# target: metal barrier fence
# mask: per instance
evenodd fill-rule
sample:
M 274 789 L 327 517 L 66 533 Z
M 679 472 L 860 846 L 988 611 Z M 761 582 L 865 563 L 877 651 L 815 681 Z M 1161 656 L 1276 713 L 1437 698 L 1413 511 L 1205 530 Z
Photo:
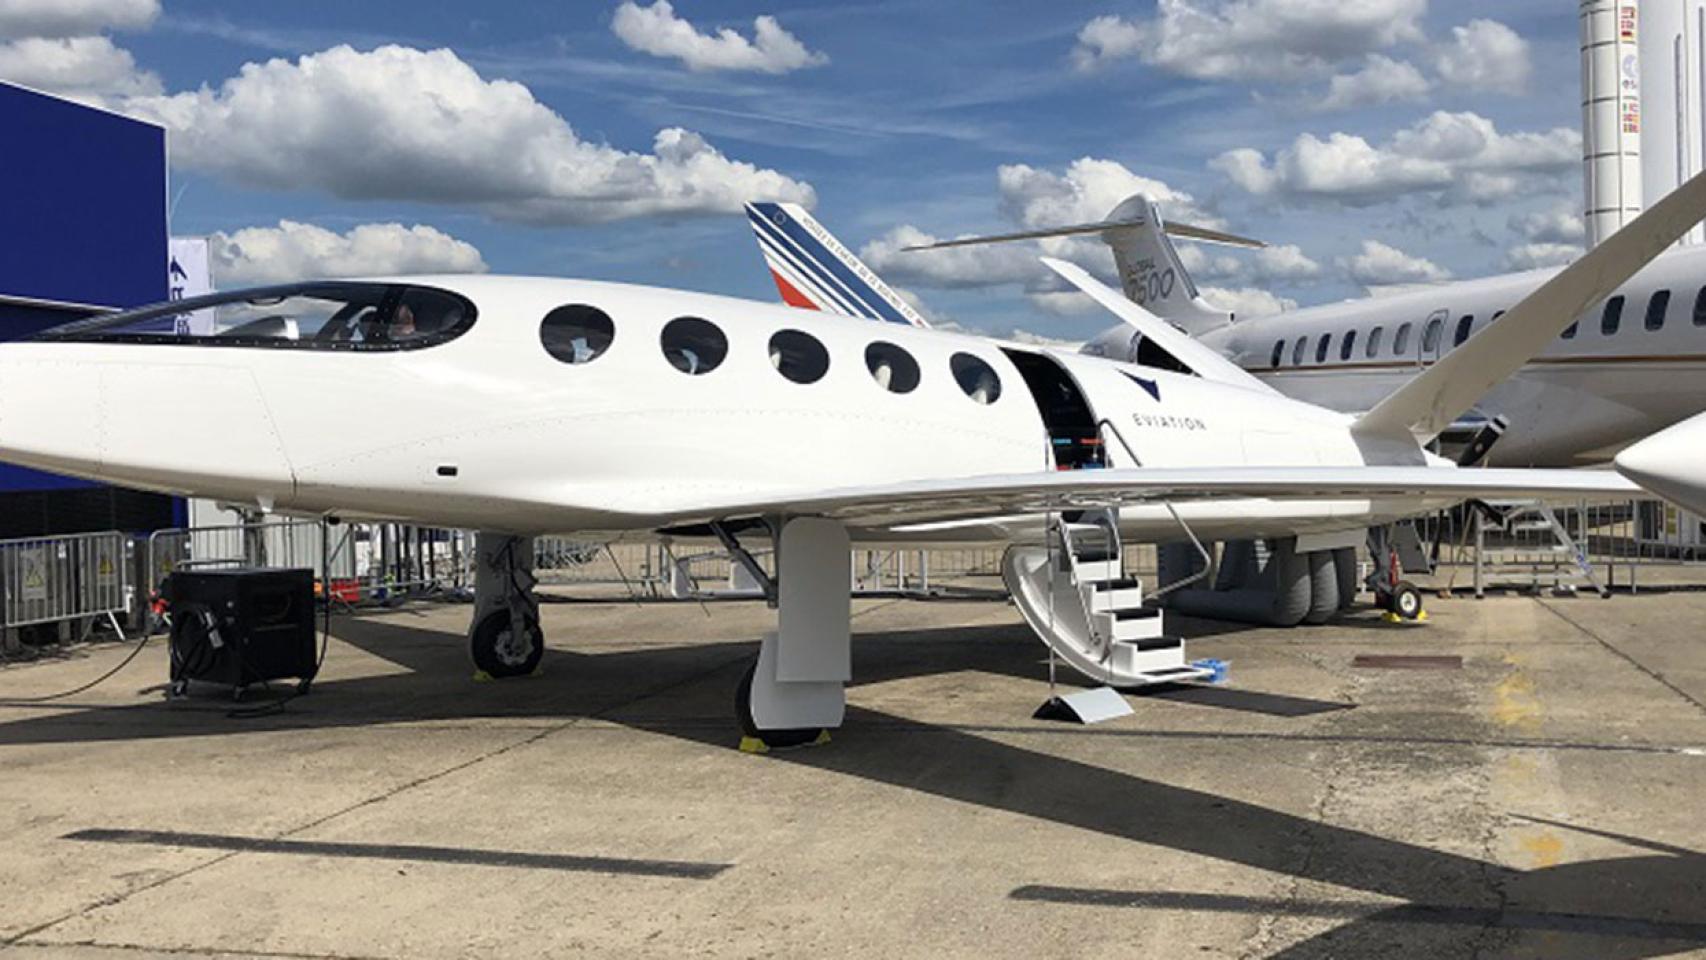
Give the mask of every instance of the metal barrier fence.
M 170 574 L 185 570 L 246 566 L 309 568 L 335 599 L 346 602 L 385 598 L 439 589 L 457 589 L 471 584 L 471 551 L 468 533 L 388 524 L 329 524 L 316 520 L 272 519 L 250 523 L 163 529 L 149 535 L 146 548 L 149 589 L 156 589 Z
M 1476 521 L 1473 511 L 1459 510 L 1424 519 L 1419 523 L 1448 584 L 1486 589 L 1569 589 L 1582 584 L 1632 589 L 1668 578 L 1705 579 L 1706 546 L 1706 523 L 1657 500 L 1578 504 L 1553 510 L 1554 524 L 1514 503 L 1495 504 L 1510 520 L 1500 523 Z M 313 568 L 341 601 L 380 598 L 472 585 L 473 533 L 383 524 L 324 525 L 316 520 L 271 519 L 254 523 L 161 530 L 147 538 L 147 590 L 173 571 L 213 566 L 262 565 Z M 752 595 L 757 586 L 725 552 L 652 543 L 608 543 L 544 536 L 535 541 L 536 572 L 544 585 L 584 588 L 593 596 L 658 597 Z M 6 625 L 20 625 L 122 610 L 131 587 L 122 534 L 0 542 Z M 853 551 L 853 591 L 919 593 L 970 577 L 981 586 L 1000 576 L 1001 546 Z M 1152 545 L 1134 545 L 1125 552 L 1129 575 L 1153 577 L 1156 553 Z M 773 573 L 769 551 L 754 552 L 763 569 Z
M 133 595 L 130 582 L 131 542 L 124 533 L 107 532 L 0 541 L 0 628 L 14 628 L 105 616 L 117 631 L 117 614 L 127 612 Z

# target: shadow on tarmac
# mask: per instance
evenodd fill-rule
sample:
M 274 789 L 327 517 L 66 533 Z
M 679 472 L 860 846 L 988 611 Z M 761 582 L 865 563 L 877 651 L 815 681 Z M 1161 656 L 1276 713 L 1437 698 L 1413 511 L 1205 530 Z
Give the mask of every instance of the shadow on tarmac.
M 1173 849 L 1401 902 L 1351 902 L 1296 893 L 1280 900 L 1191 892 L 1086 889 L 1048 885 L 1046 862 L 1011 898 L 1083 909 L 1199 910 L 1346 920 L 1340 926 L 1275 954 L 1284 958 L 1479 954 L 1518 946 L 1552 957 L 1644 958 L 1706 945 L 1706 855 L 1638 841 L 1652 853 L 1524 871 L 1002 743 L 971 732 L 850 706 L 844 734 L 830 747 L 772 754 L 774 760 L 1093 831 L 1108 838 Z M 540 678 L 475 685 L 460 636 L 388 622 L 353 620 L 339 624 L 338 638 L 404 668 L 404 672 L 316 683 L 313 693 L 273 716 L 247 721 L 225 719 L 228 700 L 67 709 L 0 725 L 0 744 L 33 744 L 238 734 L 243 732 L 494 718 L 533 718 L 552 724 L 592 716 L 724 750 L 732 747 L 731 692 L 757 644 L 748 642 L 634 648 L 592 655 L 550 649 Z M 965 670 L 1039 678 L 1037 645 L 1022 626 L 862 633 L 855 638 L 857 684 Z M 1294 712 L 1273 694 L 1264 713 L 1299 717 L 1318 711 L 1302 700 Z

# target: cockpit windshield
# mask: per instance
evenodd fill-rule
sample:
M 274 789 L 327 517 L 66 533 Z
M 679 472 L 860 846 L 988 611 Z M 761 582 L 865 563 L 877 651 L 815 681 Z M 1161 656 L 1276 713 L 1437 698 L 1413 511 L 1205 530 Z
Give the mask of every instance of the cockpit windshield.
M 37 339 L 58 341 L 204 344 L 222 346 L 294 347 L 363 350 L 409 349 L 443 342 L 461 334 L 472 324 L 476 310 L 468 300 L 446 291 L 404 284 L 326 281 L 221 293 L 88 318 L 51 328 L 37 335 Z

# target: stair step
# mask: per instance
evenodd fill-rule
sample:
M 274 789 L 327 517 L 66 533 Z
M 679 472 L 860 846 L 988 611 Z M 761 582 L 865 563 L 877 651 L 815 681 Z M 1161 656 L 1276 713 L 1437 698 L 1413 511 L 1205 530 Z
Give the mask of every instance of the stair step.
M 1114 618 L 1119 621 L 1126 621 L 1145 620 L 1160 617 L 1162 613 L 1161 609 L 1138 607 L 1113 612 Z
M 1073 566 L 1076 583 L 1108 582 L 1123 578 L 1123 564 L 1118 560 L 1081 560 L 1074 558 Z
M 1140 652 L 1176 648 L 1182 648 L 1184 644 L 1183 638 L 1175 636 L 1163 635 L 1151 639 L 1120 641 L 1130 644 Z
M 1121 578 L 1121 579 L 1097 582 L 1090 584 L 1096 591 L 1114 591 L 1136 589 L 1141 588 L 1141 581 L 1135 578 Z
M 1093 613 L 1108 613 L 1117 611 L 1137 609 L 1143 606 L 1144 594 L 1141 588 L 1135 586 L 1117 589 L 1103 589 L 1097 584 L 1090 597 L 1090 608 Z
M 1124 612 L 1098 614 L 1103 620 L 1102 635 L 1111 637 L 1115 642 L 1147 642 L 1163 636 L 1164 621 L 1159 611 L 1129 611 L 1134 614 L 1146 612 L 1151 615 L 1121 616 Z
M 1143 673 L 1153 675 L 1158 671 L 1186 668 L 1184 643 L 1181 638 L 1174 636 L 1161 636 L 1150 639 L 1117 641 L 1112 645 L 1111 658 L 1113 664 L 1122 674 L 1129 675 Z

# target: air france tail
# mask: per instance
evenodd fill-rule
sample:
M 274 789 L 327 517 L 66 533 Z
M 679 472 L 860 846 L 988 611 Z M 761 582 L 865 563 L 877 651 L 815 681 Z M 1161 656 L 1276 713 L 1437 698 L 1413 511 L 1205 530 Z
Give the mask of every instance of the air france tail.
M 795 307 L 819 310 L 844 316 L 929 327 L 921 315 L 798 204 L 764 202 L 746 204 L 746 212 L 766 263 L 784 302 Z

